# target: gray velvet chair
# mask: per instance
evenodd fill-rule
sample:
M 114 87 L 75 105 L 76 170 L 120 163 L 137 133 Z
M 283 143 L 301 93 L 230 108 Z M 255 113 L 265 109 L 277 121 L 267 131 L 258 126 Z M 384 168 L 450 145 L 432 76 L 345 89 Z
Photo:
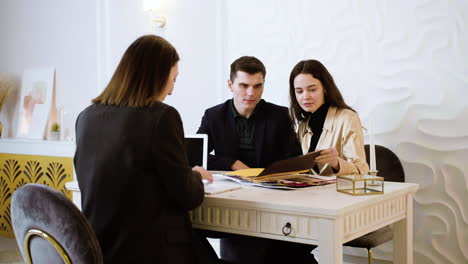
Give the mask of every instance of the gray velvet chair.
M 98 264 L 103 263 L 102 253 L 97 239 L 91 226 L 87 220 L 77 207 L 67 198 L 61 193 L 47 186 L 38 184 L 26 184 L 15 191 L 12 198 L 11 207 L 11 212 L 12 224 L 18 245 L 24 260 L 28 263 L 40 264 L 41 263 L 81 263 Z
M 405 182 L 405 175 L 402 164 L 397 156 L 389 149 L 379 145 L 375 145 L 376 161 L 376 165 L 378 172 L 378 176 L 384 177 L 384 181 L 401 182 Z M 372 264 L 372 248 L 376 247 L 384 243 L 393 239 L 393 227 L 389 225 L 382 228 L 362 236 L 344 244 L 346 246 L 362 248 L 366 248 L 368 252 L 368 263 Z M 369 162 L 369 145 L 365 145 L 366 158 Z

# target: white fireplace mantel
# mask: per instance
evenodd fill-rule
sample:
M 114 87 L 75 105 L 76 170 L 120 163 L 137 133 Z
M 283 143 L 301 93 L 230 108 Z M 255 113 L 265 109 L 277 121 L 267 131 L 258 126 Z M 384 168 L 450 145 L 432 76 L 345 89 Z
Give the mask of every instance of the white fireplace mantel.
M 11 139 L 0 139 L 0 153 L 18 154 L 29 155 L 53 156 L 60 157 L 73 157 L 75 152 L 75 141 L 55 141 L 45 140 L 23 139 L 19 139 L 13 138 Z

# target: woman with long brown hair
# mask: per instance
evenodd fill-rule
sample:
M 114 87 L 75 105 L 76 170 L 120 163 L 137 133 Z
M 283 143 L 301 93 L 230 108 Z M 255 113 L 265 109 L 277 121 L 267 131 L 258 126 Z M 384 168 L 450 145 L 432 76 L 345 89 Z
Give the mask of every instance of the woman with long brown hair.
M 199 206 L 204 199 L 204 186 L 201 179 L 212 181 L 212 175 L 201 167 L 189 167 L 184 142 L 184 134 L 181 118 L 177 110 L 162 101 L 173 92 L 175 80 L 178 74 L 178 66 L 179 56 L 175 48 L 163 38 L 151 34 L 139 38 L 128 47 L 106 89 L 94 100 L 92 104 L 80 113 L 76 123 L 76 150 L 74 162 L 79 185 L 81 191 L 83 212 L 92 224 L 103 252 L 105 263 L 212 263 L 217 261 L 216 253 L 208 248 L 208 243 L 192 232 L 188 211 Z
M 290 90 L 290 109 L 292 117 L 298 124 L 298 137 L 304 154 L 320 150 L 320 154 L 316 159 L 317 165 L 313 171 L 322 175 L 345 175 L 356 174 L 365 175 L 368 171 L 364 148 L 363 131 L 360 119 L 355 110 L 346 104 L 331 75 L 322 63 L 316 60 L 305 60 L 298 63 L 291 72 L 289 82 Z

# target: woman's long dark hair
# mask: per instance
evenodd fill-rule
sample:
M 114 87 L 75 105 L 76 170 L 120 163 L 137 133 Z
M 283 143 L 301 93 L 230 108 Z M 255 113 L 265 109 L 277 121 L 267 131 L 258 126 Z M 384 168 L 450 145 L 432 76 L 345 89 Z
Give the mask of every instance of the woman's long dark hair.
M 115 72 L 106 88 L 99 96 L 92 100 L 95 103 L 114 105 L 118 106 L 141 107 L 147 106 L 154 103 L 154 98 L 158 96 L 163 92 L 169 77 L 171 69 L 179 60 L 179 56 L 176 50 L 168 41 L 161 37 L 153 35 L 146 35 L 139 38 L 132 43 L 125 52 Z
M 331 106 L 348 109 L 356 112 L 355 110 L 346 104 L 341 93 L 337 87 L 332 76 L 331 75 L 322 63 L 316 60 L 304 60 L 295 65 L 291 72 L 289 80 L 290 104 L 290 111 L 291 117 L 295 122 L 293 123 L 307 119 L 309 117 L 310 113 L 303 110 L 299 104 L 296 98 L 295 92 L 294 81 L 297 75 L 302 74 L 310 74 L 321 82 L 324 89 L 325 101 L 327 103 Z

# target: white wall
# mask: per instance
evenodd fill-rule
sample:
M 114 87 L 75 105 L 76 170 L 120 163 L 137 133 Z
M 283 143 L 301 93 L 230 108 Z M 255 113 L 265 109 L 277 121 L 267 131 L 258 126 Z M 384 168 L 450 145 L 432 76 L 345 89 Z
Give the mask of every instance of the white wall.
M 0 5 L 0 72 L 20 81 L 24 68 L 55 67 L 56 73 L 57 104 L 62 105 L 67 113 L 64 117 L 67 130 L 73 129 L 75 115 L 88 103 L 90 98 L 96 95 L 97 88 L 96 39 L 96 5 L 94 0 L 72 1 L 43 0 L 39 1 L 17 0 L 1 0 Z M 9 101 L 4 113 L 0 116 L 6 126 L 8 137 L 13 135 L 17 120 L 16 115 L 17 103 Z M 68 133 L 72 131 L 64 131 Z
M 179 65 L 179 75 L 173 95 L 166 98 L 166 103 L 175 106 L 179 111 L 183 119 L 186 133 L 195 133 L 198 128 L 204 110 L 218 102 L 218 93 L 220 76 L 217 57 L 219 46 L 217 42 L 216 27 L 217 4 L 215 0 L 195 1 L 182 0 L 178 1 L 166 1 L 164 13 L 167 20 L 166 27 L 158 28 L 149 22 L 149 14 L 144 10 L 143 1 L 115 0 L 105 0 L 100 7 L 100 20 L 99 31 L 102 32 L 100 39 L 101 69 L 99 78 L 102 82 L 101 87 L 105 86 L 113 73 L 127 47 L 138 37 L 145 34 L 155 34 L 163 36 L 171 42 L 177 49 L 181 58 Z
M 52 66 L 56 68 L 57 104 L 63 106 L 66 113 L 64 119 L 65 136 L 74 136 L 74 122 L 78 113 L 95 98 L 107 83 L 126 48 L 138 37 L 145 34 L 156 34 L 167 38 L 177 49 L 181 58 L 179 65 L 179 76 L 174 94 L 168 98 L 166 102 L 177 107 L 183 118 L 186 133 L 195 133 L 198 127 L 205 109 L 217 103 L 221 95 L 221 89 L 227 89 L 221 79 L 219 62 L 216 58 L 219 51 L 216 20 L 218 5 L 216 0 L 206 0 L 198 2 L 185 0 L 167 1 L 167 25 L 161 29 L 156 29 L 149 21 L 148 13 L 143 10 L 143 1 L 117 0 L 87 1 L 71 1 L 49 0 L 40 1 L 20 0 L 1 0 L 0 5 L 0 72 L 19 80 L 25 68 Z M 6 127 L 7 137 L 15 135 L 18 98 L 11 98 L 0 117 Z
M 183 119 L 186 133 L 195 133 L 204 109 L 222 101 L 230 96 L 225 84 L 230 62 L 241 55 L 254 55 L 261 59 L 267 66 L 267 81 L 264 96 L 268 101 L 288 105 L 288 78 L 290 70 L 299 60 L 315 58 L 322 61 L 333 75 L 347 102 L 357 109 L 366 127 L 373 118 L 377 143 L 392 148 L 402 160 L 408 182 L 418 182 L 421 188 L 415 196 L 414 243 L 415 263 L 468 263 L 468 104 L 464 90 L 468 89 L 468 2 L 459 0 L 376 1 L 238 0 L 234 1 L 212 0 L 195 1 L 185 0 L 167 1 L 167 27 L 156 31 L 149 22 L 140 1 L 129 0 L 75 1 L 44 0 L 40 1 L 14 0 L 1 0 L 0 5 L 0 73 L 7 72 L 19 79 L 24 68 L 42 66 L 55 66 L 57 70 L 57 84 L 58 101 L 64 105 L 70 120 L 67 128 L 72 129 L 74 118 L 105 85 L 127 46 L 138 36 L 152 32 L 165 37 L 174 44 L 181 56 L 180 73 L 174 94 L 167 101 L 179 110 Z M 378 257 L 391 258 L 391 245 L 384 245 L 377 253 Z

